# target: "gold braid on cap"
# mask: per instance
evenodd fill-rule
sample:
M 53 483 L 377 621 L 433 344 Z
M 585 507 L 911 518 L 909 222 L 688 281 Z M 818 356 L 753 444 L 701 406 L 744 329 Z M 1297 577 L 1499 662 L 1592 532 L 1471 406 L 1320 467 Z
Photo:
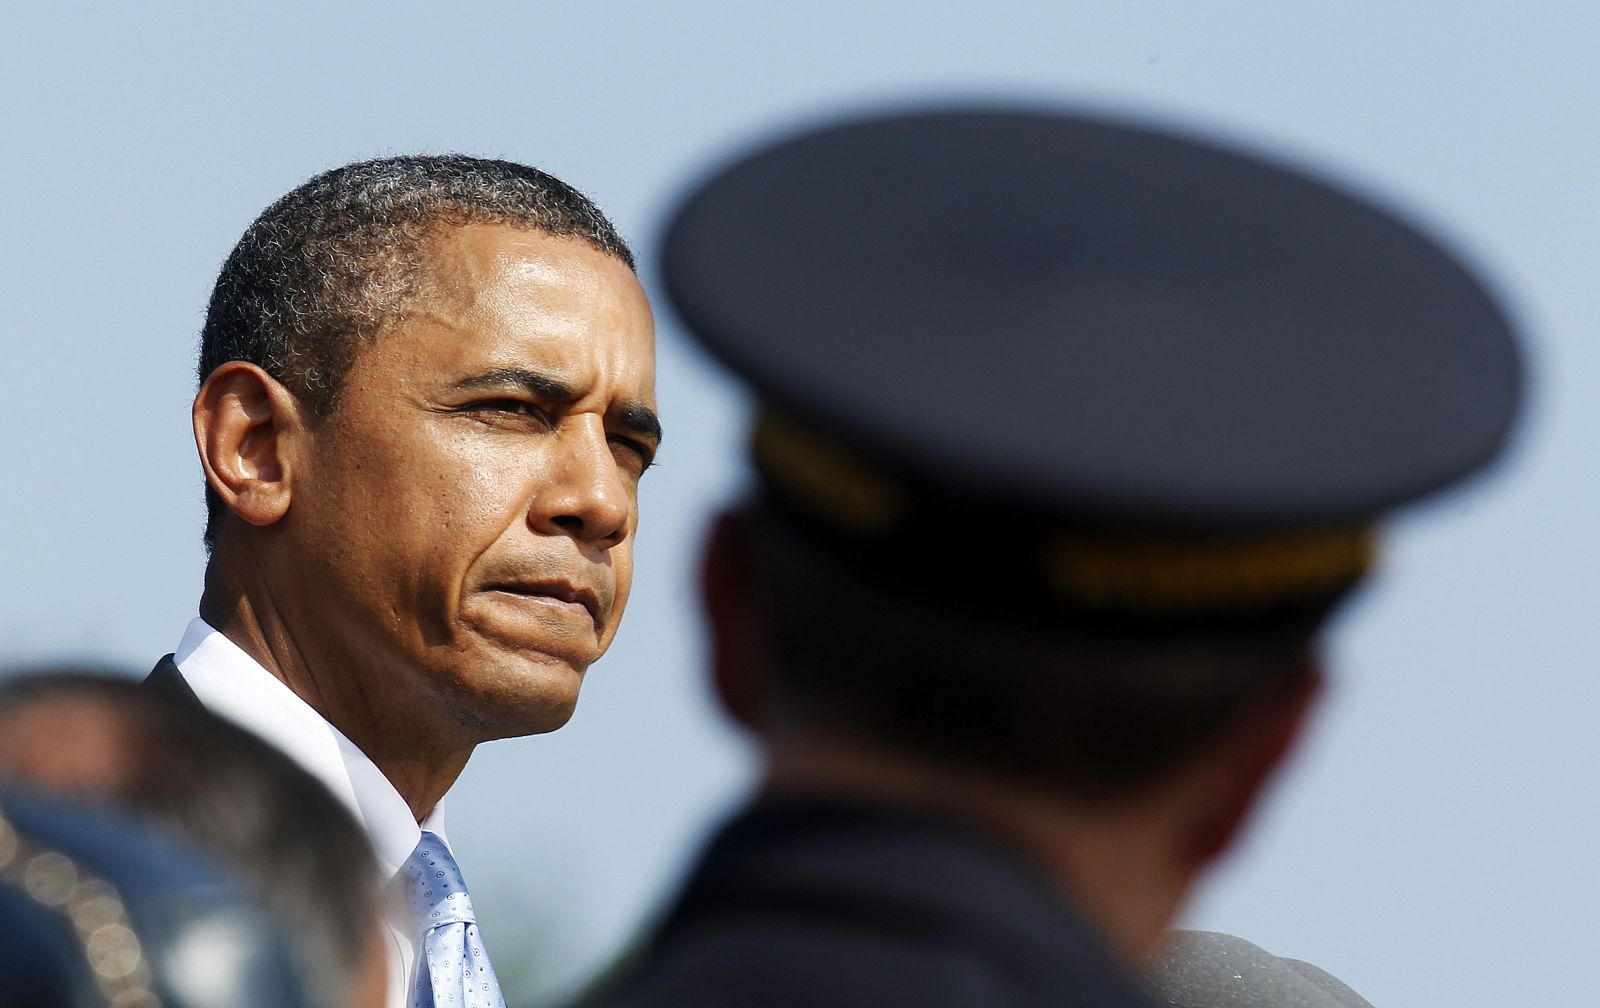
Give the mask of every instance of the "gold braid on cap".
M 760 408 L 752 441 L 752 453 L 767 481 L 810 510 L 818 518 L 846 531 L 860 535 L 882 536 L 900 522 L 906 512 L 905 493 L 899 485 L 835 443 L 817 435 L 769 407 Z
M 1225 535 L 1088 530 L 1065 527 L 1048 531 L 1020 563 L 1042 577 L 1064 606 L 1161 617 L 1246 612 L 1284 602 L 1335 592 L 1357 581 L 1373 566 L 1377 532 L 1370 524 L 1269 534 Z M 922 515 L 912 515 L 911 491 L 839 444 L 765 405 L 759 411 L 752 443 L 753 454 L 764 480 L 820 522 L 850 535 L 878 539 L 908 528 Z M 929 516 L 937 521 L 937 502 Z
M 1376 554 L 1376 531 L 1371 525 L 1266 536 L 1209 537 L 1168 535 L 1060 534 L 1048 537 L 1041 556 L 1046 577 L 1061 595 L 1100 608 L 1127 609 L 1156 614 L 1251 609 L 1340 589 L 1356 581 L 1371 568 Z
M 32 844 L 22 836 L 0 810 L 0 881 L 17 887 L 37 905 L 68 919 L 98 989 L 108 1008 L 161 1008 L 161 1001 L 153 991 L 151 973 L 138 937 L 118 891 L 111 884 L 92 875 L 62 853 Z

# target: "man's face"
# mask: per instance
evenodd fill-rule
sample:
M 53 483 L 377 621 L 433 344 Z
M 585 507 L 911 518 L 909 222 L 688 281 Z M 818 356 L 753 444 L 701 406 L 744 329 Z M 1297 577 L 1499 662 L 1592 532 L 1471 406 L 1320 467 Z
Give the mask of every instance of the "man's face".
M 432 273 L 406 319 L 359 350 L 330 417 L 311 424 L 292 458 L 294 487 L 275 582 L 296 584 L 297 598 L 277 602 L 294 608 L 293 643 L 317 678 L 327 707 L 374 718 L 441 719 L 470 741 L 552 730 L 569 718 L 584 672 L 606 650 L 617 629 L 630 588 L 639 479 L 656 450 L 653 323 L 642 289 L 624 263 L 577 240 L 495 225 L 472 225 L 444 230 L 426 253 Z

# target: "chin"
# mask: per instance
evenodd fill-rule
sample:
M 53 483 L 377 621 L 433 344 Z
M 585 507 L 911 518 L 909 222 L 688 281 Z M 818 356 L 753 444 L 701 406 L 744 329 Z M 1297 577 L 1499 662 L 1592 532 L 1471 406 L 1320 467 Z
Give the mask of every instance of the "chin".
M 470 696 L 464 698 L 466 718 L 477 730 L 481 741 L 547 733 L 563 727 L 571 718 L 576 707 L 586 665 L 578 666 L 558 660 L 548 659 L 531 667 L 524 666 L 486 680 L 480 675 L 465 679 Z

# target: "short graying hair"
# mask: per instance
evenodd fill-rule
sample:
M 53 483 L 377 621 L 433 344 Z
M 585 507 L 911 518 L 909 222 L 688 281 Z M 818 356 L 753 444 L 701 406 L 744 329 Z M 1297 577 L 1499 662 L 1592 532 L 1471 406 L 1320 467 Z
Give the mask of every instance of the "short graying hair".
M 360 347 L 403 318 L 424 281 L 424 246 L 439 227 L 483 223 L 508 225 L 578 239 L 634 268 L 633 254 L 609 220 L 589 198 L 548 173 L 517 163 L 458 155 L 386 157 L 347 165 L 316 176 L 270 205 L 243 234 L 218 274 L 202 332 L 198 376 L 201 382 L 225 362 L 241 360 L 257 364 L 324 417 L 333 410 L 341 385 Z M 206 543 L 212 545 L 223 506 L 208 484 Z

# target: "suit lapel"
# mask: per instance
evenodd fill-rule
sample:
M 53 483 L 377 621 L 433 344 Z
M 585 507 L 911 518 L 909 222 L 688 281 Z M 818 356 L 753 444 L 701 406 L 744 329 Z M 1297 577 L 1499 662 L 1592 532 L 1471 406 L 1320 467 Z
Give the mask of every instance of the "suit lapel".
M 144 686 L 178 701 L 198 707 L 204 706 L 182 675 L 174 661 L 174 655 L 168 654 L 161 659 L 143 682 Z

